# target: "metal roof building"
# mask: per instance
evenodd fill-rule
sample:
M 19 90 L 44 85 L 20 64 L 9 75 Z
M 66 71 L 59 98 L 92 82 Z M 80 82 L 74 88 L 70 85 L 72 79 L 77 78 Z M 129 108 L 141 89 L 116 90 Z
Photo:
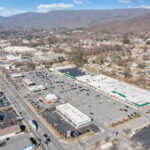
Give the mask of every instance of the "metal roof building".
M 90 120 L 92 119 L 80 111 L 70 104 L 68 103 L 62 105 L 56 106 L 56 110 L 59 112 L 66 118 L 77 128 L 83 127 L 90 124 L 92 120 Z

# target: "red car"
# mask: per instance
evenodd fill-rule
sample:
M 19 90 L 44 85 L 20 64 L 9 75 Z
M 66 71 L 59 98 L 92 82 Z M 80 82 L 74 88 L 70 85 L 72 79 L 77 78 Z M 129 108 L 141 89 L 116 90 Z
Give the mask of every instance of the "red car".
M 46 141 L 49 142 L 51 141 L 50 138 L 46 138 Z

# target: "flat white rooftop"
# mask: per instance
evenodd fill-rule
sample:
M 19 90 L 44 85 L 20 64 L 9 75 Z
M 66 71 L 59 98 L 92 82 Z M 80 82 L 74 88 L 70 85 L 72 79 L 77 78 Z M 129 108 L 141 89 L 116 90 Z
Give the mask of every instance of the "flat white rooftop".
M 15 73 L 11 75 L 12 78 L 23 77 L 23 74 L 19 73 Z
M 91 86 L 94 87 L 99 90 L 103 91 L 103 92 L 114 96 L 122 100 L 127 101 L 133 104 L 138 107 L 141 107 L 146 105 L 150 103 L 150 92 L 146 90 L 139 88 L 133 85 L 127 84 L 129 83 L 122 82 L 118 80 L 112 78 L 104 75 L 84 75 L 86 76 L 77 77 L 77 81 L 78 80 Z
M 8 55 L 6 57 L 7 60 L 21 60 L 21 56 Z
M 91 118 L 86 115 L 76 108 L 70 104 L 68 103 L 65 104 L 56 106 L 56 109 L 62 114 L 77 127 L 77 128 L 82 127 L 91 123 Z
M 8 52 L 26 52 L 35 51 L 35 49 L 30 47 L 22 46 L 9 46 L 4 49 L 4 50 Z
M 44 90 L 46 88 L 42 85 L 33 85 L 35 86 L 27 87 L 28 91 L 32 92 L 41 91 L 39 90 Z

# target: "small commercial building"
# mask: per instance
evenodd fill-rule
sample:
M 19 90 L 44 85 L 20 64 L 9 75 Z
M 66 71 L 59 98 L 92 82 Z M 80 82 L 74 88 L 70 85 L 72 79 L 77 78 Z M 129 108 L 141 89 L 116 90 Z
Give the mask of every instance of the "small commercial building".
M 16 73 L 11 75 L 12 78 L 17 78 L 25 76 L 24 75 L 20 73 Z
M 0 68 L 4 68 L 8 67 L 11 68 L 13 66 L 11 62 L 4 60 L 0 60 Z
M 9 46 L 3 49 L 5 52 L 12 53 L 22 53 L 20 54 L 25 53 L 32 53 L 36 51 L 36 49 L 30 47 L 22 46 Z
M 80 128 L 88 125 L 91 124 L 92 120 L 92 119 L 73 106 L 71 104 L 67 103 L 62 105 L 56 106 L 56 110 L 61 114 L 73 125 L 74 125 L 75 128 Z
M 14 126 L 10 126 L 3 129 L 0 129 L 0 140 L 5 140 L 3 139 L 9 138 L 14 136 L 18 133 L 21 132 L 20 127 L 19 125 L 12 125 Z
M 22 79 L 23 84 L 26 85 L 31 86 L 36 84 L 32 82 L 28 79 Z
M 34 85 L 30 87 L 27 87 L 27 90 L 30 92 L 36 92 L 47 89 L 42 85 Z
M 16 61 L 21 60 L 21 56 L 8 55 L 6 57 L 7 60 L 12 61 Z
M 42 99 L 47 103 L 53 103 L 58 101 L 59 99 L 56 95 L 52 94 L 48 94 Z

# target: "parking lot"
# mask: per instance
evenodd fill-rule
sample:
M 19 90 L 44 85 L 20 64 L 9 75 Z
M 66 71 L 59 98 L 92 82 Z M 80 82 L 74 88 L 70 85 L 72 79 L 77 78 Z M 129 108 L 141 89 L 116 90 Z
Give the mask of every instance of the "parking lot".
M 45 110 L 45 112 L 43 114 L 44 118 L 55 128 L 58 132 L 66 138 L 69 137 L 78 137 L 87 133 L 91 132 L 91 131 L 95 133 L 101 132 L 100 131 L 100 130 L 95 124 L 91 124 L 87 126 L 77 129 L 76 129 L 67 121 L 57 112 L 55 107 L 53 107 L 53 108 Z M 68 137 L 68 131 L 70 131 L 70 135 Z
M 81 75 L 86 75 L 86 72 L 85 72 L 77 67 L 70 67 L 72 68 L 59 69 L 59 70 L 63 75 L 63 73 L 68 75 L 72 77 L 83 76 Z
M 1 124 L 0 125 L 0 129 L 3 129 L 13 125 L 17 124 L 16 116 L 17 118 L 15 111 L 12 109 L 5 111 L 0 111 L 0 120 Z
M 47 71 L 34 71 L 36 72 L 31 72 L 24 74 L 26 78 L 33 82 L 37 85 L 41 85 L 41 84 L 47 88 L 47 89 L 40 92 L 30 93 L 27 92 L 25 87 L 22 82 L 22 78 L 16 79 L 15 78 L 15 83 L 19 86 L 19 90 L 26 98 L 26 100 L 30 100 L 36 107 L 36 108 L 41 109 L 49 108 L 52 106 L 67 102 L 71 103 L 74 106 L 93 119 L 99 126 L 103 127 L 107 127 L 112 123 L 114 123 L 118 121 L 122 121 L 122 120 L 131 116 L 134 115 L 135 111 L 133 108 L 129 108 L 129 107 L 102 94 L 82 85 L 81 85 L 74 80 L 71 79 L 64 76 L 58 75 L 56 75 Z M 48 104 L 42 101 L 40 98 L 45 96 L 49 93 L 56 94 L 59 98 L 59 102 L 54 104 Z
M 2 143 L 1 144 L 3 145 L 0 146 L 0 150 L 16 150 L 23 149 L 23 148 L 28 146 L 32 144 L 32 142 L 30 140 L 30 135 L 26 133 L 25 134 L 21 134 L 11 138 L 10 139 L 5 141 Z
M 150 131 L 150 126 L 144 128 L 143 129 L 132 137 L 132 140 L 137 143 L 140 142 L 141 143 L 143 148 L 145 149 L 149 149 L 150 147 L 150 143 L 149 138 L 150 140 L 150 133 L 149 135 Z
M 8 100 L 5 96 L 3 92 L 1 90 L 0 93 L 0 107 L 6 107 L 10 105 L 9 101 Z

